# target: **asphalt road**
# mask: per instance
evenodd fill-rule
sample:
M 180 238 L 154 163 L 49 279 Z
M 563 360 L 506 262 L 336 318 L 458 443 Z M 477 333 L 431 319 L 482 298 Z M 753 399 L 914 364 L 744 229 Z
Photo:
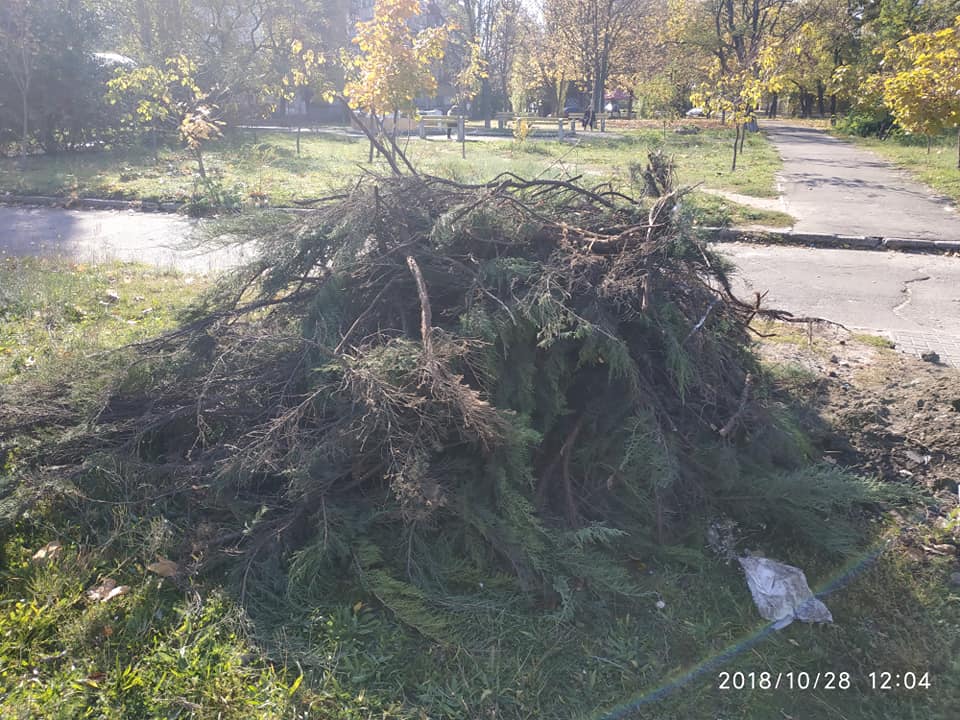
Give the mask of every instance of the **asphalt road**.
M 756 245 L 732 243 L 716 246 L 737 265 L 736 287 L 742 294 L 767 293 L 765 303 L 797 314 L 825 318 L 855 329 L 884 334 L 896 343 L 898 348 L 913 355 L 934 349 L 947 364 L 960 368 L 960 258 L 905 253 Z
M 38 255 L 67 258 L 80 262 L 96 262 L 109 259 L 140 262 L 190 272 L 217 272 L 237 262 L 238 253 L 219 251 L 211 253 L 200 253 L 187 247 L 198 223 L 176 215 L 150 214 L 132 211 L 73 210 L 0 206 L 0 255 Z
M 908 175 L 873 153 L 832 137 L 822 131 L 775 122 L 764 122 L 763 129 L 782 157 L 784 166 L 778 178 L 784 211 L 798 218 L 793 231 L 946 240 L 960 240 L 960 216 L 947 200 L 938 197 L 927 187 L 911 179 Z

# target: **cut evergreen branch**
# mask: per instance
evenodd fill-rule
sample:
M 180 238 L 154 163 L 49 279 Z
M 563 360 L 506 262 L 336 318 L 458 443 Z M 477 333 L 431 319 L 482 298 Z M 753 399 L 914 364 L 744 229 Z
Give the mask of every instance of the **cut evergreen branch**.
M 465 615 L 487 616 L 492 610 L 471 600 L 478 586 L 496 585 L 502 602 L 535 602 L 557 620 L 571 620 L 578 608 L 641 594 L 627 558 L 685 542 L 706 513 L 765 477 L 794 477 L 804 453 L 771 454 L 768 447 L 794 442 L 752 388 L 759 369 L 748 348 L 748 325 L 754 317 L 793 318 L 734 297 L 723 262 L 695 239 L 678 207 L 685 193 L 670 186 L 672 172 L 660 155 L 652 157 L 659 197 L 632 199 L 605 186 L 585 187 L 576 180 L 529 180 L 507 173 L 477 186 L 419 174 L 368 178 L 297 219 L 235 218 L 222 228 L 230 237 L 259 242 L 260 257 L 225 280 L 186 316 L 180 329 L 128 349 L 125 368 L 96 402 L 76 400 L 70 382 L 54 387 L 23 384 L 2 391 L 0 441 L 10 462 L 9 507 L 18 511 L 58 493 L 81 506 L 119 502 L 146 514 L 158 511 L 184 515 L 198 531 L 184 545 L 202 549 L 188 565 L 196 572 L 233 569 L 241 600 L 254 605 L 275 592 L 302 603 L 316 602 L 318 586 L 348 583 L 362 588 L 405 624 L 435 642 L 471 646 Z M 851 483 L 837 511 L 874 498 L 868 487 Z M 823 536 L 830 551 L 849 549 L 850 534 Z M 807 523 L 817 506 L 792 509 L 785 522 Z M 769 491 L 757 497 L 772 514 L 780 500 Z

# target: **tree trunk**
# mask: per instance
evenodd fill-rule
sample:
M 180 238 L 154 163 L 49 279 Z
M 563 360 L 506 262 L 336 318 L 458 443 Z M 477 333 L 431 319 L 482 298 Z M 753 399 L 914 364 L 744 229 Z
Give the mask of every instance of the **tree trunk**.
M 817 82 L 817 95 L 818 111 L 821 118 L 824 117 L 825 113 L 824 94 L 825 90 L 824 85 L 822 81 L 818 79 Z
M 768 107 L 768 118 L 772 119 L 777 117 L 778 109 L 778 93 L 773 93 L 771 97 L 770 103 Z
M 735 171 L 737 166 L 738 148 L 741 132 L 741 124 L 737 122 L 736 127 L 736 133 L 734 142 L 733 147 L 733 157 L 731 171 Z
M 205 183 L 207 180 L 207 176 L 203 159 L 202 150 L 198 149 L 194 151 L 195 155 L 198 165 L 198 170 L 201 178 Z
M 739 145 L 739 154 L 742 155 L 744 146 L 745 139 L 747 132 L 747 125 L 743 124 L 740 132 Z
M 958 143 L 958 152 L 957 169 L 960 170 L 960 126 L 958 126 L 958 137 L 957 135 Z
M 393 126 L 391 130 L 392 140 L 392 147 L 391 151 L 394 159 L 396 159 L 397 147 L 397 134 L 398 124 L 399 110 L 395 110 L 393 116 Z
M 372 137 L 376 127 L 375 119 L 375 115 L 372 111 L 369 116 L 369 129 Z M 372 163 L 374 156 L 374 143 L 371 136 L 368 157 L 368 163 Z M 360 120 L 361 124 L 364 120 Z
M 301 157 L 301 128 L 298 124 L 296 136 L 296 148 L 297 158 Z
M 492 104 L 492 88 L 488 77 L 482 77 L 480 91 L 474 110 L 474 115 L 477 115 L 484 120 L 485 129 L 491 128 Z
M 140 42 L 145 54 L 149 55 L 152 51 L 152 24 L 151 15 L 145 0 L 138 0 L 137 5 L 138 27 Z
M 22 136 L 21 147 L 21 158 L 26 158 L 27 154 L 27 147 L 29 131 L 28 123 L 29 123 L 28 97 L 26 91 L 23 94 Z

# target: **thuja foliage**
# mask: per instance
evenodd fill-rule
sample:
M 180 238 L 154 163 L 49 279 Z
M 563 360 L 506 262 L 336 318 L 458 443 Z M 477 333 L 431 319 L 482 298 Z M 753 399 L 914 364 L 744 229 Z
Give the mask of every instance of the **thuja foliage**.
M 779 531 L 797 531 L 806 543 L 849 543 L 849 536 L 814 532 L 825 516 L 839 517 L 871 492 L 841 474 L 794 472 L 808 462 L 804 447 L 761 398 L 762 374 L 749 350 L 747 325 L 756 314 L 778 315 L 739 301 L 730 291 L 724 263 L 691 235 L 684 221 L 680 193 L 666 187 L 656 201 L 637 201 L 607 189 L 505 175 L 479 187 L 410 173 L 362 182 L 308 215 L 235 220 L 222 231 L 259 244 L 260 258 L 223 282 L 174 332 L 129 350 L 128 362 L 96 404 L 73 402 L 72 380 L 5 405 L 0 417 L 10 475 L 20 481 L 20 508 L 55 484 L 77 497 L 140 503 L 144 512 L 180 513 L 194 533 L 182 546 L 196 572 L 233 571 L 240 598 L 268 609 L 275 597 L 305 606 L 353 587 L 389 610 L 398 622 L 443 647 L 469 647 L 484 633 L 477 619 L 506 610 L 478 597 L 478 587 L 536 608 L 557 622 L 575 618 L 579 608 L 625 601 L 641 592 L 631 560 L 701 533 L 705 514 L 724 511 L 749 525 L 752 512 Z M 777 527 L 780 491 L 794 496 Z

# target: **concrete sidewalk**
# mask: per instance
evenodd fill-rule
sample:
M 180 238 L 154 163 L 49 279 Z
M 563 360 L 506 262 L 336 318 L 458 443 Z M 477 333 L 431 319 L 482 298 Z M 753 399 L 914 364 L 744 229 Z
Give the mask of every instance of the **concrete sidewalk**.
M 908 174 L 871 152 L 835 138 L 820 130 L 767 120 L 761 127 L 783 158 L 784 166 L 778 177 L 784 210 L 796 218 L 794 232 L 825 233 L 960 241 L 960 217 L 951 203 L 935 195 L 930 188 L 911 179 Z
M 939 354 L 943 362 L 960 368 L 960 259 L 945 256 L 814 248 L 771 246 L 731 243 L 714 246 L 736 264 L 735 288 L 743 296 L 750 297 L 754 292 L 767 293 L 764 304 L 802 315 L 820 317 L 840 323 L 849 328 L 882 334 L 896 343 L 898 349 L 914 356 L 931 349 Z

